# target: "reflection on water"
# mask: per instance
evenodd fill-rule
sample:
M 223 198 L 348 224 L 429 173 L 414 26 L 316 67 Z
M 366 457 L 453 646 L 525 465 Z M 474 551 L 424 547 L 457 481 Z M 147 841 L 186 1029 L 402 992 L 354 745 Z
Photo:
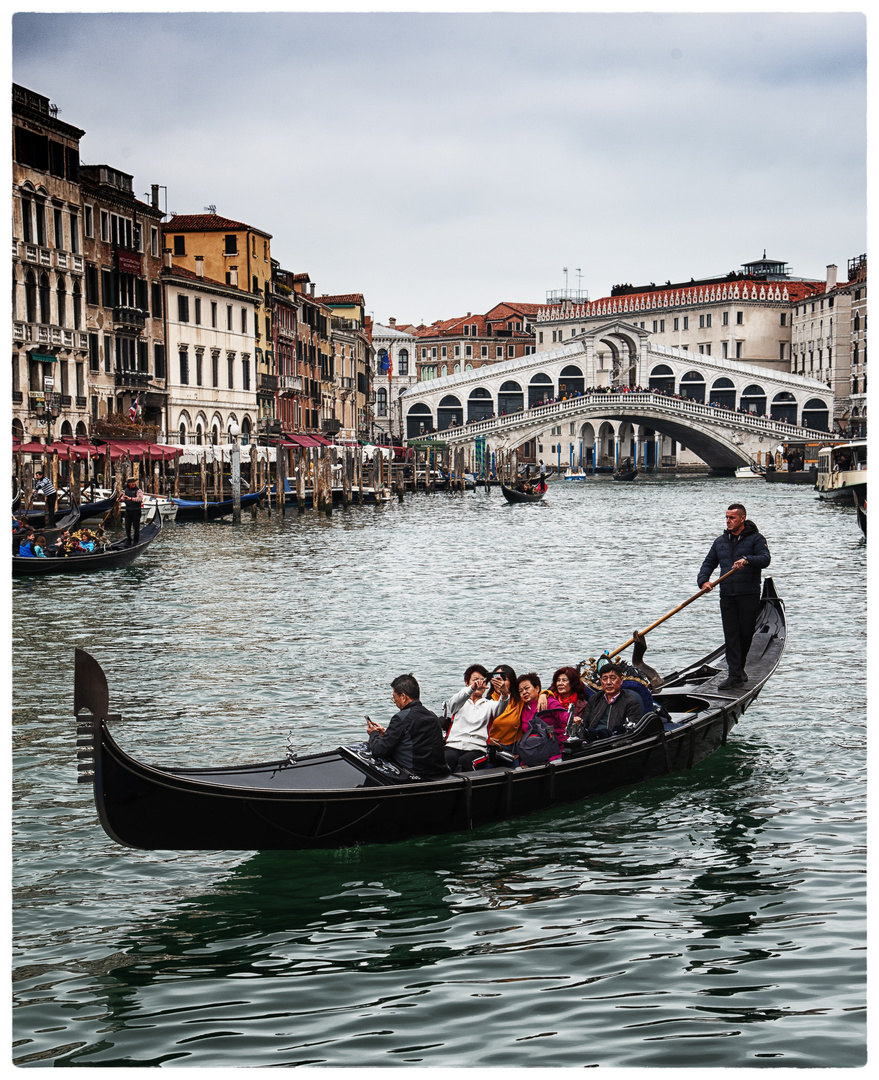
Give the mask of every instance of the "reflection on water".
M 774 577 L 787 604 L 791 630 L 784 666 L 736 729 L 730 745 L 692 772 L 469 833 L 394 845 L 303 853 L 146 853 L 116 848 L 97 826 L 89 789 L 76 786 L 71 711 L 73 646 L 89 649 L 107 670 L 122 745 L 149 761 L 206 764 L 280 757 L 289 731 L 303 751 L 362 737 L 362 716 L 391 714 L 387 683 L 401 670 L 416 670 L 426 702 L 438 707 L 473 658 L 545 672 L 615 645 L 693 592 L 696 569 L 732 498 L 742 496 L 734 481 L 688 479 L 550 490 L 546 507 L 511 507 L 483 494 L 418 497 L 403 504 L 224 526 L 177 526 L 137 566 L 108 576 L 14 584 L 15 1061 L 22 1065 L 368 1066 L 854 1066 L 864 1064 L 864 547 L 850 514 L 831 512 L 799 489 L 747 491 L 749 514 L 771 541 Z M 668 671 L 718 639 L 717 605 L 700 602 L 652 636 L 648 660 Z M 831 651 L 851 664 L 849 682 L 817 687 L 810 677 Z M 658 576 L 654 559 L 641 556 L 659 550 L 671 556 Z M 626 528 L 592 529 L 601 516 Z M 49 641 L 54 665 L 40 665 Z

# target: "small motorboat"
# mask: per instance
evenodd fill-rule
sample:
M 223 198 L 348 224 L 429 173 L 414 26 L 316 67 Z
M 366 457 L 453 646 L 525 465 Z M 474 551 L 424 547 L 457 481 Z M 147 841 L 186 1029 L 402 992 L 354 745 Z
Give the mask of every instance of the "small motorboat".
M 762 467 L 752 463 L 751 465 L 740 467 L 735 470 L 735 477 L 738 479 L 765 479 L 765 472 Z
M 586 473 L 582 467 L 577 466 L 575 467 L 570 467 L 565 470 L 564 479 L 570 481 L 584 481 L 588 478 Z

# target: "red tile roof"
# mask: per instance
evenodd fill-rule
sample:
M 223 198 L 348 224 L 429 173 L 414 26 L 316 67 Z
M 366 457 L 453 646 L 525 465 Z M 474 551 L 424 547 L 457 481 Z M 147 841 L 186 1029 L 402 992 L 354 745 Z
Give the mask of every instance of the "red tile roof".
M 337 304 L 364 304 L 363 294 L 355 293 L 353 294 L 323 295 L 317 298 L 320 302 L 328 305 Z
M 206 276 L 200 276 L 194 272 L 177 264 L 172 264 L 171 268 L 163 267 L 161 273 L 165 275 L 173 275 L 193 280 L 195 282 L 202 282 L 214 286 L 219 286 L 225 289 L 232 289 L 244 293 L 251 299 L 254 298 L 247 291 Z
M 216 214 L 193 214 L 189 215 L 176 215 L 163 225 L 164 232 L 178 232 L 195 231 L 202 232 L 215 231 L 250 230 L 270 238 L 271 234 L 251 225 L 225 218 Z

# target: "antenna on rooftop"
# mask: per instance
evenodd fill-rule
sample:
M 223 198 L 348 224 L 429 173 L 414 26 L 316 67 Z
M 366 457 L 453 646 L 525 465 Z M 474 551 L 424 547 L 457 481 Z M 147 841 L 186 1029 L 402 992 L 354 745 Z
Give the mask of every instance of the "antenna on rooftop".
M 563 267 L 563 272 L 565 276 L 565 290 L 567 294 L 568 287 L 568 267 Z
M 211 204 L 211 205 L 204 207 L 205 212 L 212 214 L 216 214 L 216 204 Z

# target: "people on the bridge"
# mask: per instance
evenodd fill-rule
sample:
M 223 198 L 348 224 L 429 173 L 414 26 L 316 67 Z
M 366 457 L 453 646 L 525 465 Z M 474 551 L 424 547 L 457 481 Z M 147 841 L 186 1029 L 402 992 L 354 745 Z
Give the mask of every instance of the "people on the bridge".
M 486 763 L 488 758 L 487 746 L 490 722 L 505 710 L 509 700 L 509 696 L 502 696 L 496 699 L 492 696 L 492 687 L 488 670 L 480 664 L 473 664 L 468 667 L 464 675 L 464 686 L 447 701 L 448 712 L 454 714 L 445 745 L 445 760 L 451 770 L 459 772 L 475 769 Z
M 721 583 L 720 608 L 726 650 L 728 677 L 718 685 L 720 689 L 742 686 L 749 681 L 745 665 L 756 625 L 756 619 L 760 603 L 761 571 L 770 565 L 771 558 L 767 543 L 754 522 L 748 519 L 745 507 L 740 503 L 731 503 L 726 512 L 726 529 L 713 543 L 697 574 L 697 583 L 703 592 L 710 592 L 715 586 L 709 579 L 713 570 L 719 566 L 722 576 L 734 568 L 737 572 Z
M 144 494 L 139 485 L 137 478 L 132 475 L 126 479 L 122 492 L 126 538 L 128 544 L 139 542 L 141 516 Z
M 390 761 L 403 771 L 427 779 L 435 779 L 449 774 L 444 757 L 442 729 L 439 718 L 421 703 L 419 685 L 413 674 L 398 675 L 391 683 L 393 700 L 397 710 L 387 727 L 367 720 L 368 749 L 377 757 Z

